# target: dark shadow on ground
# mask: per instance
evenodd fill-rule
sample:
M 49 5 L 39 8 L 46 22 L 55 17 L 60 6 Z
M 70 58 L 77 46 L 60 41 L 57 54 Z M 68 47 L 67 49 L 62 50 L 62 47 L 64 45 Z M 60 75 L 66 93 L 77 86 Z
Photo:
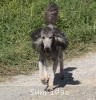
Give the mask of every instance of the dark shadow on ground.
M 72 72 L 74 70 L 78 68 L 72 67 L 67 67 L 69 68 L 65 68 L 64 71 L 64 79 L 62 81 L 60 78 L 60 73 L 56 73 L 54 83 L 55 87 L 53 88 L 55 89 L 59 87 L 63 87 L 67 85 L 67 84 L 70 85 L 79 85 L 80 83 L 80 81 L 74 79 Z

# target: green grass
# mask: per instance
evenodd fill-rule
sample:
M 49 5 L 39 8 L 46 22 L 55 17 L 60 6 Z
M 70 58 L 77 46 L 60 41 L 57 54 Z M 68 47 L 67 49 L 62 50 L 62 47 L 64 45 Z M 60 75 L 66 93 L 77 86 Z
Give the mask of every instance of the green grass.
M 53 1 L 51 0 L 0 0 L 0 75 L 5 75 L 4 73 L 2 74 L 3 71 L 5 71 L 7 65 L 7 68 L 18 71 L 18 73 L 28 73 L 28 72 L 38 68 L 37 62 L 38 60 L 38 55 L 32 48 L 31 40 L 29 36 L 29 32 L 32 31 L 38 27 L 40 27 L 44 26 L 44 22 L 43 18 L 44 10 L 49 2 L 49 1 Z M 66 51 L 66 57 L 70 57 L 71 55 L 75 56 L 80 54 L 89 50 L 89 47 L 93 48 L 91 47 L 95 45 L 96 45 L 96 0 L 53 0 L 56 1 L 59 7 L 59 14 L 57 24 L 57 26 L 65 32 L 69 40 L 69 46 L 67 50 Z

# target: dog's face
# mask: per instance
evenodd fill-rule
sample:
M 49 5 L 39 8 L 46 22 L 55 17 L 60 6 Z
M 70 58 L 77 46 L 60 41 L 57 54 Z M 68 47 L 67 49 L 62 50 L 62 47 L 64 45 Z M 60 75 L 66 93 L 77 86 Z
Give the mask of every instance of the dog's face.
M 44 47 L 44 50 L 48 53 L 50 53 L 53 40 L 53 33 L 52 29 L 51 29 L 48 27 L 47 27 L 43 29 L 41 33 L 42 42 Z

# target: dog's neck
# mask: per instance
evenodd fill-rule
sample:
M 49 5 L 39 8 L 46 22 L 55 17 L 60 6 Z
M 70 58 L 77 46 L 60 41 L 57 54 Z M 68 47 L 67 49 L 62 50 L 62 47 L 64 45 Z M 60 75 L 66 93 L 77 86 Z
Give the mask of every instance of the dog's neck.
M 47 27 L 51 28 L 52 30 L 57 27 L 51 24 L 50 23 Z

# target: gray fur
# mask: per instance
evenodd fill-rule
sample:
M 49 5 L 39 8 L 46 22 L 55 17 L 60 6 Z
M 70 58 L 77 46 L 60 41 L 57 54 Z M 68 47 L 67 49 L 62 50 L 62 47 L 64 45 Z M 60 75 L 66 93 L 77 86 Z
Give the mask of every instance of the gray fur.
M 63 67 L 63 50 L 67 49 L 68 43 L 67 39 L 64 33 L 60 29 L 56 28 L 57 27 L 53 25 L 56 24 L 58 12 L 58 6 L 54 3 L 49 3 L 49 4 L 45 12 L 45 22 L 46 26 L 43 28 L 39 28 L 35 30 L 35 31 L 31 33 L 32 43 L 33 48 L 38 51 L 39 55 L 39 71 L 41 82 L 44 84 L 48 82 L 46 90 L 49 91 L 53 89 L 53 85 L 55 74 L 58 64 L 59 62 L 60 64 L 60 76 L 63 80 L 64 76 Z M 48 78 L 46 68 L 46 60 L 51 60 L 53 61 L 52 70 L 50 78 Z
M 60 64 L 60 74 L 62 79 L 64 77 L 63 68 L 63 50 L 65 50 L 68 45 L 68 42 L 63 32 L 59 30 L 60 29 L 53 27 L 55 28 L 49 28 L 51 27 L 47 26 L 46 27 L 35 30 L 31 36 L 32 36 L 32 38 L 33 48 L 38 51 L 39 55 L 39 71 L 42 83 L 45 83 L 43 84 L 47 83 L 48 78 L 47 73 L 45 69 L 46 69 L 46 60 L 51 60 L 53 61 L 53 65 L 52 69 L 53 69 L 51 74 L 51 78 L 50 76 L 48 83 L 48 87 L 47 90 L 49 91 L 53 89 L 53 84 L 55 75 L 56 69 L 58 65 L 59 62 Z M 49 50 L 48 52 L 46 49 L 46 48 Z
M 58 14 L 58 8 L 57 4 L 53 3 L 55 2 L 50 2 L 47 7 L 45 11 L 45 17 L 44 15 L 45 19 L 45 22 L 48 26 L 50 24 L 55 25 L 57 20 Z
M 47 26 L 43 28 L 39 28 L 35 30 L 35 31 L 31 33 L 32 43 L 34 45 L 32 45 L 34 49 L 35 49 L 39 52 L 43 50 L 44 52 L 44 42 L 42 42 L 47 40 L 47 44 L 49 45 L 48 40 L 50 42 L 51 40 L 51 42 L 50 46 L 53 52 L 54 49 L 58 51 L 58 47 L 62 49 L 62 50 L 66 49 L 68 45 L 68 41 L 64 33 L 64 32 L 61 31 L 57 28 L 51 28 Z M 48 38 L 52 37 L 51 38 L 51 39 Z M 44 38 L 46 39 L 43 39 Z

